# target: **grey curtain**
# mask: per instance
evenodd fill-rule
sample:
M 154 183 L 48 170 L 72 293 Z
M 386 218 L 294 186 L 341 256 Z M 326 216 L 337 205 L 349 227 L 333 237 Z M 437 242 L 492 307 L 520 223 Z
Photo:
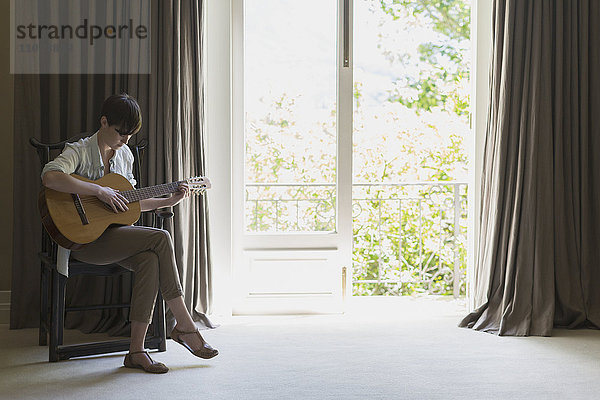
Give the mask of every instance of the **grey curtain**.
M 600 157 L 600 126 L 597 118 L 600 108 L 600 2 L 593 0 L 564 1 L 556 0 L 495 0 L 493 7 L 493 41 L 489 111 L 485 146 L 479 245 L 476 268 L 475 297 L 483 300 L 478 308 L 464 319 L 459 325 L 502 335 L 551 335 L 553 327 L 600 327 L 600 230 Z
M 204 90 L 202 48 L 203 18 L 203 0 L 163 0 L 153 2 L 153 21 L 158 31 L 157 40 L 153 44 L 153 57 L 156 56 L 151 80 L 148 86 L 148 116 L 147 121 L 150 143 L 157 143 L 150 148 L 150 154 L 149 185 L 205 174 Z M 200 327 L 214 327 L 206 317 L 212 300 L 208 228 L 208 207 L 204 197 L 200 196 L 181 203 L 169 228 L 173 235 L 180 276 L 185 293 L 185 302 L 195 321 L 199 322 Z M 176 325 L 171 314 L 167 311 L 167 333 Z
M 11 312 L 11 328 L 38 327 L 39 311 L 39 262 L 36 255 L 40 247 L 40 222 L 36 203 L 40 182 L 39 178 L 40 168 L 37 156 L 28 143 L 29 137 L 34 136 L 45 142 L 56 142 L 83 132 L 94 132 L 99 126 L 99 113 L 102 102 L 108 95 L 125 91 L 138 99 L 143 113 L 143 129 L 132 140 L 148 139 L 149 145 L 142 166 L 142 184 L 146 186 L 205 174 L 204 98 L 202 46 L 203 4 L 201 0 L 153 0 L 151 4 L 152 28 L 152 73 L 148 75 L 15 75 L 15 97 L 14 181 L 19 182 L 14 191 L 14 237 Z M 174 220 L 166 227 L 173 236 L 180 275 L 186 294 L 186 304 L 200 325 L 212 327 L 205 315 L 210 311 L 211 291 L 207 205 L 203 197 L 195 197 L 176 207 Z M 67 288 L 67 303 L 119 302 L 129 294 L 127 282 L 108 279 L 71 278 Z M 123 314 L 105 311 L 69 314 L 65 325 L 88 332 L 107 331 L 113 334 L 127 334 L 127 327 Z M 168 325 L 174 325 L 171 317 Z

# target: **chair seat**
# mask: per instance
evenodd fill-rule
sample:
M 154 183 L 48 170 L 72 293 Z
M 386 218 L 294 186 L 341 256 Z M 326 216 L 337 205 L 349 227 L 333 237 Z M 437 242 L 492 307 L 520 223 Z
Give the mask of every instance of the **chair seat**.
M 116 276 L 130 272 L 122 266 L 113 263 L 104 265 L 94 265 L 72 259 L 69 260 L 69 277 L 84 274 L 94 276 Z M 56 268 L 57 266 L 53 259 L 46 252 L 41 252 L 37 254 L 39 258 L 49 268 Z
M 82 274 L 88 275 L 101 276 L 114 276 L 130 272 L 123 267 L 117 264 L 97 265 L 92 265 L 77 261 L 69 261 L 69 275 L 74 276 Z

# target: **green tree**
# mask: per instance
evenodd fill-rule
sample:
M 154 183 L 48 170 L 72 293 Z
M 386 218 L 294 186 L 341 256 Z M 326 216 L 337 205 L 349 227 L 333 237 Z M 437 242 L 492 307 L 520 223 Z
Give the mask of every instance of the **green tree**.
M 418 62 L 422 64 L 418 76 L 407 76 L 399 77 L 395 89 L 390 92 L 390 101 L 396 101 L 419 112 L 430 111 L 434 107 L 440 107 L 468 117 L 469 109 L 468 95 L 461 93 L 459 87 L 461 82 L 469 79 L 468 53 L 470 46 L 470 6 L 468 0 L 377 0 L 382 10 L 394 21 L 401 23 L 412 17 L 430 26 L 432 30 L 438 33 L 437 40 L 421 43 L 418 48 Z M 401 59 L 404 63 L 411 62 L 414 55 L 408 54 L 396 55 L 391 58 Z M 416 91 L 416 96 L 407 95 L 407 91 Z
M 360 134 L 355 136 L 359 148 L 370 149 L 355 156 L 359 163 L 358 178 L 372 182 L 416 180 L 446 181 L 456 179 L 468 167 L 464 141 L 468 132 L 470 48 L 470 8 L 467 0 L 370 0 L 372 13 L 382 11 L 385 16 L 379 25 L 394 26 L 398 33 L 391 39 L 380 33 L 378 47 L 391 65 L 391 71 L 400 71 L 388 92 L 387 105 L 383 104 L 369 116 L 361 108 L 363 81 L 354 84 L 355 111 L 355 126 Z M 361 214 L 354 219 L 354 280 L 401 280 L 401 286 L 385 283 L 362 283 L 354 286 L 354 295 L 384 295 L 420 293 L 453 294 L 454 258 L 458 255 L 461 273 L 466 271 L 466 187 L 446 185 L 434 187 L 425 185 L 411 189 L 403 188 L 392 194 L 379 187 L 372 187 L 364 197 L 378 200 L 363 202 Z M 427 27 L 432 34 L 426 36 L 414 51 L 404 51 L 397 39 L 419 27 Z M 454 190 L 459 190 L 459 227 L 454 227 L 454 211 L 446 206 L 454 203 Z M 380 131 L 368 131 L 369 119 L 378 119 Z M 393 201 L 394 196 L 405 199 L 419 198 L 423 201 Z M 390 132 L 396 132 L 396 142 L 390 140 Z M 394 108 L 392 104 L 400 105 L 406 109 Z M 392 157 L 390 146 L 396 155 Z M 409 110 L 417 115 L 412 117 Z

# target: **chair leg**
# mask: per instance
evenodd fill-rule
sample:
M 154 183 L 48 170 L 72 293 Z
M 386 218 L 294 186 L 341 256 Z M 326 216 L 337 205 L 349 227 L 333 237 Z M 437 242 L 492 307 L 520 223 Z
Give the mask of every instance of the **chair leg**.
M 59 289 L 58 272 L 54 270 L 52 272 L 51 306 L 50 327 L 49 359 L 50 362 L 54 362 L 58 361 L 57 346 L 58 348 L 58 327 L 59 321 L 58 314 L 60 314 L 58 307 Z
M 49 352 L 49 361 L 54 362 L 59 360 L 58 347 L 63 344 L 64 319 L 65 305 L 65 299 L 66 277 L 62 275 L 55 269 L 52 272 L 52 291 L 51 314 L 50 339 Z
M 41 266 L 40 281 L 40 310 L 39 333 L 39 346 L 47 346 L 48 326 L 48 272 L 43 262 Z
M 67 279 L 64 275 L 57 273 L 59 284 L 59 299 L 58 308 L 60 312 L 58 316 L 59 317 L 58 344 L 63 345 L 64 322 L 65 318 L 65 305 L 66 287 L 66 283 Z

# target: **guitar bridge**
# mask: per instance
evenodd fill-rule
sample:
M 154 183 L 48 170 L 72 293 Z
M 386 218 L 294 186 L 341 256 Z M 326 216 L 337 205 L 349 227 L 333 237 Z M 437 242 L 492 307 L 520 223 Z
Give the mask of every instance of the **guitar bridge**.
M 83 225 L 85 225 L 89 224 L 87 217 L 80 198 L 79 195 L 75 194 L 71 194 L 72 197 L 77 211 L 79 215 Z

